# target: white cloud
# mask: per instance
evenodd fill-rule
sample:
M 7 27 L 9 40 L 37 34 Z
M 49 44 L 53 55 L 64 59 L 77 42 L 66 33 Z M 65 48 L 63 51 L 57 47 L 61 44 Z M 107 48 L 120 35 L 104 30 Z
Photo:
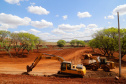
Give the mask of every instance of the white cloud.
M 106 15 L 104 18 L 105 19 L 107 19 Z
M 0 30 L 8 30 L 9 26 L 10 25 L 5 24 L 1 24 L 0 26 Z
M 96 28 L 99 27 L 95 24 L 90 24 L 86 27 L 89 28 Z
M 19 33 L 19 31 L 15 31 L 12 33 Z
M 42 19 L 41 21 L 32 21 L 31 24 L 33 27 L 39 28 L 43 28 L 52 27 L 53 25 L 53 23 L 51 22 L 47 22 L 47 21 Z
M 39 31 L 35 29 L 31 29 L 27 31 L 23 30 L 18 31 L 14 31 L 14 33 L 21 33 L 19 32 L 27 33 L 31 33 L 35 35 L 36 35 L 42 31 Z
M 105 28 L 102 27 L 100 28 L 85 28 L 84 32 L 82 32 L 86 34 L 86 36 L 90 36 L 98 31 L 99 31 Z
M 40 34 L 39 35 L 39 36 L 43 36 L 44 37 L 50 35 L 49 33 L 42 33 Z
M 108 24 L 111 24 L 111 22 L 108 22 Z
M 52 33 L 59 34 L 65 34 L 65 32 L 64 31 L 59 29 L 58 27 L 56 30 L 55 28 L 52 32 Z
M 120 15 L 125 15 L 126 13 L 126 4 L 122 5 L 120 5 L 116 7 L 113 11 L 113 14 L 116 15 L 117 15 L 117 13 L 118 11 Z
M 15 4 L 20 5 L 20 1 L 29 1 L 27 0 L 3 0 L 10 4 Z
M 105 16 L 104 19 L 114 19 L 114 16 L 112 15 L 108 15 L 110 16 Z
M 59 15 L 56 15 L 56 17 L 59 17 Z
M 80 30 L 71 32 L 64 31 L 58 28 L 53 30 L 52 33 L 54 34 L 48 33 L 40 33 L 39 36 L 41 38 L 44 40 L 53 42 L 57 42 L 58 40 L 62 39 L 66 41 L 70 41 L 74 39 L 83 40 L 88 40 L 92 39 L 92 34 L 95 33 L 100 30 L 105 29 L 101 27 L 102 28 L 99 28 L 95 26 L 97 28 L 84 28 L 84 30 L 82 31 L 78 31 Z
M 108 18 L 109 19 L 114 19 L 114 16 L 113 15 L 109 15 Z
M 108 28 L 114 27 L 112 26 L 108 26 Z
M 51 12 L 48 11 L 44 8 L 40 6 L 30 6 L 26 9 L 31 13 L 41 15 L 47 15 Z
M 42 32 L 35 29 L 30 29 L 29 32 L 35 34 Z
M 84 24 L 76 25 L 64 24 L 62 24 L 58 26 L 58 28 L 64 31 L 73 31 L 80 30 L 80 28 L 84 28 L 86 26 Z
M 23 30 L 22 30 L 19 32 L 28 33 L 27 31 Z
M 12 4 L 20 4 L 18 3 L 22 0 L 5 0 L 7 3 Z
M 68 17 L 67 15 L 63 15 L 65 16 L 62 16 L 65 21 Z
M 34 1 L 33 3 L 29 3 L 32 5 L 35 5 Z
M 70 33 L 62 31 L 62 33 L 60 29 L 56 29 L 57 31 L 52 33 L 57 34 L 59 34 L 55 36 L 57 37 L 52 38 L 51 36 L 50 39 L 51 41 L 55 41 L 55 42 L 61 39 L 63 39 L 67 41 L 70 41 L 74 39 L 83 40 L 88 40 L 92 39 L 92 34 L 97 32 L 98 31 L 104 29 L 102 28 L 85 28 L 84 31 L 77 31 Z M 47 40 L 48 40 L 48 39 L 47 38 Z
M 17 16 L 9 14 L 1 13 L 0 14 L 0 24 L 1 26 L 0 27 L 5 27 L 6 29 L 11 28 L 16 28 L 17 26 L 24 25 L 29 25 L 29 24 L 31 20 L 31 19 L 27 17 L 21 18 Z
M 28 33 L 28 31 L 22 30 L 18 32 Z
M 77 16 L 80 18 L 91 17 L 92 15 L 91 16 L 89 12 L 81 12 L 83 13 L 79 12 L 78 12 Z
M 105 29 L 102 27 L 100 28 L 93 28 L 92 31 L 94 31 L 95 34 L 95 32 Z
M 24 33 L 28 33 L 28 31 L 22 30 L 18 31 L 14 31 L 14 33 L 20 33 L 20 32 Z
M 83 40 L 88 40 L 92 39 L 92 34 L 95 33 L 100 30 L 105 29 L 101 27 L 102 28 L 85 28 L 84 31 L 75 31 L 71 33 L 64 31 L 58 28 L 53 30 L 52 32 L 53 34 L 48 35 L 48 34 L 44 36 L 40 36 L 43 37 L 41 38 L 47 41 L 56 42 L 61 39 L 65 40 L 66 41 L 70 41 L 74 39 Z M 54 34 L 56 35 L 53 35 Z
M 48 42 L 50 38 L 57 38 L 52 36 L 54 35 L 50 35 L 50 33 L 41 33 L 37 35 L 39 37 L 43 40 L 48 40 Z M 51 42 L 52 42 L 52 41 L 51 40 Z

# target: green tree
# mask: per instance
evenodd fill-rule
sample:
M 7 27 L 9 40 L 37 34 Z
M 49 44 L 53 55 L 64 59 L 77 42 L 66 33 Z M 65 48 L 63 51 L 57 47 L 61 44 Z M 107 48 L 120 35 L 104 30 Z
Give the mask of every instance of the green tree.
M 71 40 L 70 42 L 71 46 L 75 46 L 76 40 Z
M 13 47 L 16 53 L 16 57 L 17 56 L 19 52 L 22 48 L 22 45 L 20 45 L 21 43 L 20 36 L 19 38 L 19 33 L 11 33 L 11 37 L 13 45 Z
M 100 50 L 100 44 L 99 46 L 100 42 L 100 41 L 95 39 L 91 39 L 93 40 L 90 40 L 88 44 L 89 44 L 89 45 L 93 50 L 93 52 L 95 48 L 99 48 Z
M 115 52 L 118 48 L 118 39 L 117 41 L 118 37 L 118 30 L 117 29 L 112 27 L 113 28 L 106 29 L 102 29 L 104 30 L 99 31 L 93 35 L 94 37 L 94 39 L 89 42 L 89 45 L 93 48 L 98 48 L 105 56 L 107 54 L 109 56 L 113 56 L 114 50 Z
M 77 46 L 85 46 L 85 42 L 82 40 L 77 40 L 76 44 L 77 42 Z
M 12 45 L 12 40 L 10 38 L 10 34 L 12 34 L 8 31 L 5 31 L 1 30 L 0 33 L 0 42 L 1 48 L 2 48 L 8 52 L 11 58 L 12 56 L 10 52 L 11 48 L 12 48 L 11 43 Z
M 64 40 L 59 40 L 58 42 L 57 40 L 57 44 L 59 47 L 63 47 L 66 43 L 66 41 Z
M 22 56 L 25 49 L 26 50 L 27 50 L 29 54 L 29 51 L 33 49 L 36 45 L 39 45 L 40 41 L 39 43 L 40 38 L 35 36 L 35 35 L 28 33 L 12 33 L 8 31 L 0 31 L 0 48 L 1 48 L 5 50 L 9 53 L 10 57 L 12 57 L 11 53 L 10 52 L 11 49 L 14 48 L 16 53 L 16 57 L 21 49 L 22 51 Z
M 126 29 L 121 29 L 120 33 L 121 31 L 121 56 L 122 58 L 125 54 L 126 56 Z
M 84 47 L 85 46 L 85 42 L 81 40 L 80 41 L 80 45 Z
M 39 38 L 37 38 L 38 42 L 35 43 L 37 51 L 38 53 L 39 49 L 39 46 L 45 43 L 44 42 L 44 41 Z
M 81 40 L 73 39 L 75 40 L 71 40 L 70 42 L 71 46 L 76 46 L 74 45 L 79 46 L 85 46 L 85 42 Z
M 76 40 L 76 44 L 79 48 L 80 42 L 79 40 Z
M 19 33 L 19 35 L 20 41 L 22 45 L 21 44 L 22 48 L 22 56 L 25 49 L 28 51 L 29 54 L 29 51 L 33 49 L 35 46 L 35 44 L 39 42 L 38 39 L 40 38 L 35 36 L 35 35 L 28 33 Z

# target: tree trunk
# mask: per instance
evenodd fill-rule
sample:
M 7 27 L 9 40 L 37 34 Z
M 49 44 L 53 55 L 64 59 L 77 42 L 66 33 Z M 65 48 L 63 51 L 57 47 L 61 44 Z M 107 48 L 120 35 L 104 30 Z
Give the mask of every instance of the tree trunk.
M 16 51 L 16 56 L 18 56 L 19 51 L 20 51 L 22 47 L 21 45 L 18 49 L 17 53 Z
M 93 46 L 92 48 L 93 52 L 95 52 Z
M 29 51 L 31 50 L 27 49 L 29 55 Z
M 22 56 L 23 54 L 23 53 L 25 49 L 22 50 Z
M 10 56 L 11 58 L 12 56 L 9 50 L 8 51 L 8 52 Z
M 9 54 L 11 58 L 12 56 L 10 52 L 9 48 L 5 48 L 7 47 L 5 45 L 4 48 Z
M 38 46 L 39 48 L 38 44 L 36 47 L 37 49 L 37 53 L 39 51 Z
M 12 56 L 9 49 L 6 49 L 7 53 L 8 52 L 10 57 L 12 57 Z
M 29 51 L 28 49 L 28 55 L 29 53 L 30 49 Z

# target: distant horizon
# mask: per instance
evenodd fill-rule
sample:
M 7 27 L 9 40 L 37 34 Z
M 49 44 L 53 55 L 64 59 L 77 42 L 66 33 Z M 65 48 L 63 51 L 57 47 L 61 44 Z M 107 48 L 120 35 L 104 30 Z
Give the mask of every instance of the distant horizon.
M 81 40 L 84 41 L 91 41 L 89 40 Z M 50 41 L 46 41 L 44 40 L 42 41 L 48 42 Z M 71 41 L 65 41 L 69 43 Z M 62 38 L 61 40 L 63 40 Z M 54 43 L 56 43 L 55 41 Z M 74 40 L 74 39 L 73 38 L 73 40 Z M 77 38 L 77 40 L 78 40 L 78 39 Z

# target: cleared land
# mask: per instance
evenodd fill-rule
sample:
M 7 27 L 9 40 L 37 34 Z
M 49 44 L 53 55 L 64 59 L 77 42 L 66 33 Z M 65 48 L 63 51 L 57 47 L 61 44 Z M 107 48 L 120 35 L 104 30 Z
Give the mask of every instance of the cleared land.
M 21 83 L 34 83 L 55 84 L 64 84 L 62 83 L 69 84 L 80 84 L 84 83 L 91 84 L 97 84 L 95 83 L 102 84 L 100 83 L 104 84 L 109 83 L 107 84 L 118 83 L 123 83 L 125 84 L 126 80 L 126 79 L 122 77 L 121 79 L 117 80 L 115 80 L 115 76 L 118 76 L 118 53 L 114 53 L 115 58 L 109 59 L 114 61 L 116 65 L 116 67 L 115 69 L 110 71 L 111 72 L 104 72 L 104 71 L 100 69 L 97 71 L 95 71 L 87 70 L 87 73 L 85 77 L 83 78 L 79 78 L 71 76 L 58 76 L 56 73 L 59 71 L 60 67 L 60 62 L 56 60 L 41 60 L 35 68 L 28 74 L 30 75 L 23 75 L 26 71 L 26 65 L 30 65 L 34 60 L 36 57 L 42 53 L 45 53 L 57 55 L 62 57 L 66 60 L 68 61 L 72 61 L 73 64 L 81 64 L 81 58 L 82 54 L 87 53 L 94 53 L 90 47 L 82 47 L 80 48 L 60 49 L 50 49 L 52 48 L 46 49 L 42 49 L 37 52 L 37 50 L 32 50 L 34 51 L 29 53 L 31 54 L 26 54 L 27 53 L 25 50 L 25 53 L 23 56 L 19 55 L 19 57 L 10 58 L 6 52 L 5 51 L 1 51 L 0 54 L 0 84 L 9 83 L 11 84 L 16 83 L 14 84 Z M 125 63 L 126 57 L 123 58 L 124 61 L 122 65 L 122 73 L 125 78 L 126 76 L 126 68 Z M 99 52 L 96 48 L 95 56 L 96 55 L 101 52 Z M 10 52 L 13 54 L 14 54 L 14 50 Z M 46 76 L 48 77 L 43 77 Z

